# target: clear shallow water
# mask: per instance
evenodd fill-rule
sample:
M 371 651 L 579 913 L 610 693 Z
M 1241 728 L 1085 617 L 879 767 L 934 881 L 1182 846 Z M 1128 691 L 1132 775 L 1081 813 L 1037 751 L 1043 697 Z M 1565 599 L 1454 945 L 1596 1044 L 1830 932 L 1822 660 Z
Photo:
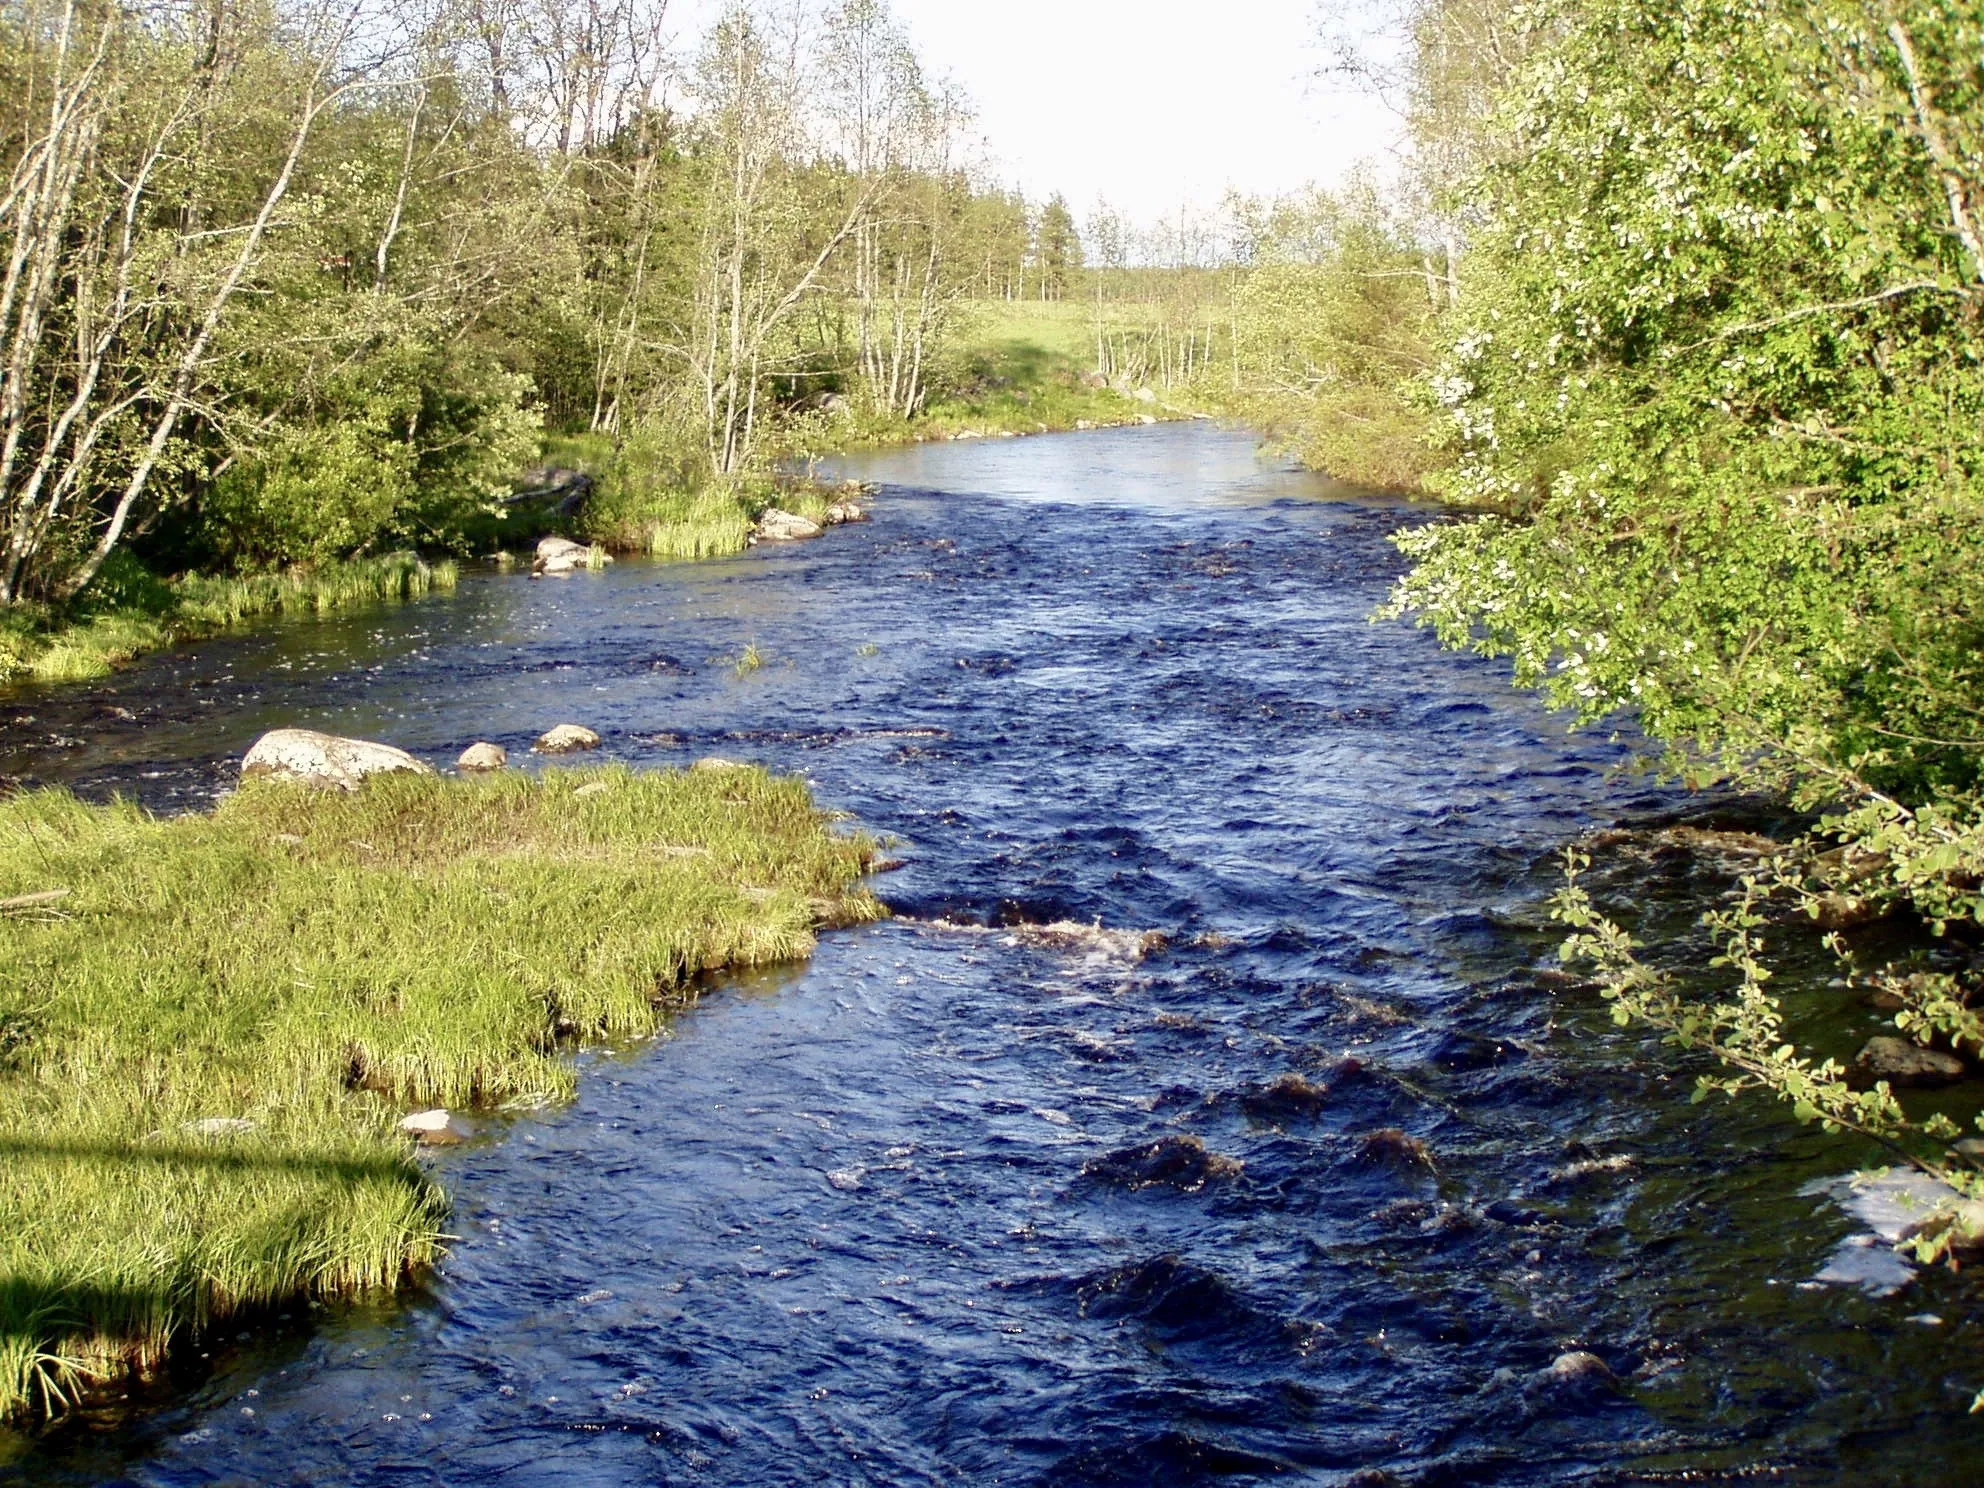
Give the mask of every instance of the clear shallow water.
M 1856 1155 L 1751 1108 L 1687 1108 L 1659 1051 L 1614 1032 L 1587 1000 L 1537 984 L 1553 849 L 1591 823 L 1688 809 L 1615 773 L 1622 747 L 1565 732 L 1488 667 L 1370 616 L 1397 564 L 1384 534 L 1418 514 L 1259 464 L 1246 437 L 1198 425 L 920 448 L 846 463 L 886 487 L 872 524 L 703 566 L 627 564 L 561 581 L 478 575 L 455 594 L 351 619 L 275 627 L 156 659 L 100 686 L 0 699 L 0 771 L 181 807 L 210 797 L 260 730 L 294 723 L 383 738 L 443 761 L 479 736 L 512 749 L 568 718 L 599 729 L 607 757 L 660 766 L 715 752 L 801 772 L 909 861 L 878 885 L 901 919 L 827 938 L 809 965 L 719 986 L 661 1042 L 585 1056 L 581 1098 L 440 1157 L 462 1239 L 429 1287 L 402 1300 L 218 1341 L 148 1408 L 0 1446 L 0 1482 L 470 1484 L 1125 1484 L 1248 1481 L 1546 1484 L 1663 1481 L 1973 1484 L 1984 1460 L 1963 1410 L 1984 1374 L 1970 1281 L 1937 1274 L 1890 1300 L 1802 1287 L 1848 1226 L 1799 1185 Z M 1238 1174 L 1132 1190 L 1084 1170 L 1111 1153 L 1182 1135 L 1244 1165 Z M 1144 959 L 1046 943 L 1016 927 L 1066 918 L 1167 934 L 1170 948 Z M 1555 1385 L 1537 1373 L 1568 1348 L 1596 1351 L 1624 1383 L 1620 1392 Z M 1365 1138 L 1394 1126 L 1428 1143 L 1432 1168 L 1371 1159 Z M 1289 1072 L 1331 1089 L 1320 1101 L 1268 1093 Z M 766 664 L 740 677 L 730 661 L 751 644 Z

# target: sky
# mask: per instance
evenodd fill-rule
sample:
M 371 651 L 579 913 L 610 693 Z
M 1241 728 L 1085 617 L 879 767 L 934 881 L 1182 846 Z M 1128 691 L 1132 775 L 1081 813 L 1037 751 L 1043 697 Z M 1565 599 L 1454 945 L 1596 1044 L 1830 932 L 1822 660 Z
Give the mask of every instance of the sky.
M 1059 191 L 1082 220 L 1101 197 L 1136 222 L 1151 224 L 1184 206 L 1215 207 L 1229 186 L 1264 195 L 1335 182 L 1358 160 L 1384 158 L 1396 134 L 1396 120 L 1380 103 L 1344 82 L 1316 76 L 1325 55 L 1316 41 L 1318 9 L 1360 0 L 892 0 L 892 8 L 911 34 L 928 73 L 957 81 L 976 104 L 991 173 L 1037 200 Z M 671 0 L 670 18 L 692 35 L 721 0 Z
M 1396 122 L 1383 106 L 1344 82 L 1315 76 L 1324 56 L 1316 41 L 1316 0 L 893 0 L 931 71 L 952 74 L 972 97 L 999 174 L 1039 198 L 1059 190 L 1082 216 L 1100 193 L 1136 220 L 1151 221 L 1187 203 L 1214 205 L 1229 184 L 1256 194 L 1335 182 L 1361 157 L 1383 157 L 1395 137 Z

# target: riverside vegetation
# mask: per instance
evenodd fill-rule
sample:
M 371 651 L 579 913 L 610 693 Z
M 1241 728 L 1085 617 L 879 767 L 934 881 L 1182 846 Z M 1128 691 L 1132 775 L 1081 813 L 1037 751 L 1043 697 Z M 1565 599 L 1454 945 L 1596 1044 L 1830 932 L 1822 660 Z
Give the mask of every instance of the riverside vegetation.
M 394 1122 L 409 1105 L 524 1106 L 567 1096 L 574 1077 L 559 1051 L 570 1040 L 648 1036 L 704 970 L 788 960 L 808 952 L 816 926 L 874 919 L 881 911 L 857 882 L 872 858 L 868 840 L 836 833 L 799 782 L 747 768 L 645 774 L 614 767 L 461 779 L 403 774 L 375 777 L 351 794 L 251 779 L 213 813 L 158 820 L 132 805 L 90 806 L 57 789 L 0 799 L 0 1152 L 0 1413 L 59 1404 L 87 1382 L 156 1362 L 172 1339 L 234 1314 L 395 1284 L 438 1252 L 446 1204 Z
M 229 591 L 229 613 L 402 589 L 395 552 L 462 558 L 532 533 L 545 514 L 514 498 L 520 470 L 577 439 L 600 487 L 588 535 L 673 557 L 736 550 L 779 462 L 840 444 L 962 430 L 1002 414 L 1025 431 L 1136 416 L 1116 392 L 1076 386 L 1085 366 L 977 334 L 1001 304 L 1059 305 L 1079 289 L 1081 243 L 1065 203 L 1035 206 L 988 181 L 970 156 L 967 102 L 923 68 L 881 0 L 802 8 L 725 5 L 687 58 L 664 46 L 665 0 L 558 0 L 538 10 L 469 0 L 274 0 L 232 7 L 9 0 L 0 7 L 0 233 L 9 262 L 0 295 L 0 674 L 70 675 L 91 649 L 104 661 L 210 622 L 211 593 L 182 581 L 144 597 L 149 574 L 297 578 Z

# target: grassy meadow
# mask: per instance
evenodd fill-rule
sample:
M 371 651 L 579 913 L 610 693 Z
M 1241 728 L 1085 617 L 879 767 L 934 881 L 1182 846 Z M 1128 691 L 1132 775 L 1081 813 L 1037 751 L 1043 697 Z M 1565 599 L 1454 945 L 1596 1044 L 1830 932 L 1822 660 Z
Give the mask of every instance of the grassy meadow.
M 0 1415 L 56 1407 L 86 1384 L 155 1364 L 173 1339 L 240 1311 L 391 1286 L 438 1254 L 446 1205 L 395 1123 L 409 1108 L 533 1105 L 567 1096 L 575 1078 L 560 1049 L 571 1040 L 650 1035 L 700 971 L 803 957 L 818 926 L 875 919 L 881 910 L 857 883 L 873 853 L 867 840 L 835 833 L 800 782 L 748 768 L 643 774 L 612 766 L 470 778 L 379 776 L 351 795 L 252 779 L 211 814 L 158 819 L 131 805 L 92 806 L 54 789 L 0 799 L 0 1292 Z

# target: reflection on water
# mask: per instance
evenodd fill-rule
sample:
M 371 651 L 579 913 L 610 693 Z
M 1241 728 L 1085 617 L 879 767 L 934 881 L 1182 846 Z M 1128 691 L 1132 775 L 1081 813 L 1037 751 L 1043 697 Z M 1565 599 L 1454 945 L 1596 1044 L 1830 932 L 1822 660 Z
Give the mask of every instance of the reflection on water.
M 22 1444 L 0 1482 L 624 1484 L 1177 1483 L 1215 1477 L 1443 1484 L 1718 1480 L 1725 1471 L 1806 1483 L 1972 1483 L 1980 1460 L 1962 1410 L 1979 1380 L 1968 1279 L 1931 1275 L 1896 1299 L 1803 1288 L 1847 1225 L 1799 1186 L 1842 1165 L 1839 1145 L 1747 1107 L 1687 1108 L 1660 1051 L 1614 1032 L 1585 998 L 1537 985 L 1550 850 L 1591 820 L 1675 810 L 1679 803 L 1611 773 L 1621 747 L 1567 734 L 1488 667 L 1369 617 L 1397 563 L 1385 535 L 1419 513 L 1260 464 L 1245 437 L 1198 425 L 920 448 L 846 463 L 886 487 L 870 525 L 701 566 L 628 563 L 566 580 L 473 576 L 455 594 L 343 620 L 273 627 L 150 661 L 103 685 L 0 701 L 0 770 L 176 805 L 208 798 L 259 730 L 291 723 L 380 737 L 443 761 L 477 737 L 512 749 L 565 719 L 598 728 L 610 757 L 657 766 L 716 752 L 802 772 L 910 860 L 879 884 L 902 918 L 827 939 L 808 967 L 718 987 L 660 1043 L 586 1055 L 581 1099 L 438 1159 L 458 1197 L 460 1244 L 423 1296 L 321 1315 L 313 1328 L 227 1340 L 136 1421 Z M 1164 934 L 1165 947 L 1025 930 L 1061 919 Z M 740 677 L 729 661 L 750 644 L 768 664 Z M 1550 1365 L 1584 1349 L 1605 1371 Z

